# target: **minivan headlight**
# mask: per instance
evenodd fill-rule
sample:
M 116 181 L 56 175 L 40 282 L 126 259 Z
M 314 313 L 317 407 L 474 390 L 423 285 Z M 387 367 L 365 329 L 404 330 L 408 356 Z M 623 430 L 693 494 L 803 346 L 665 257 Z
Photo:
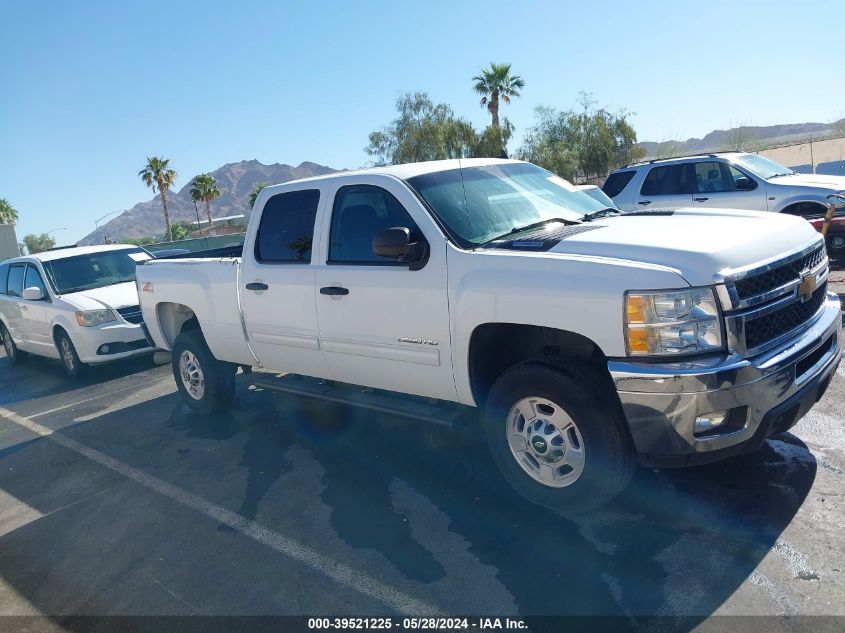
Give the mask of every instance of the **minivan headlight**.
M 90 327 L 117 320 L 117 317 L 113 311 L 109 309 L 99 309 L 101 310 L 78 311 L 75 314 L 78 324 L 83 327 Z
M 708 286 L 675 291 L 627 291 L 625 297 L 625 330 L 626 350 L 629 355 L 651 356 L 656 355 L 679 355 L 722 350 L 724 346 L 720 314 L 714 290 Z

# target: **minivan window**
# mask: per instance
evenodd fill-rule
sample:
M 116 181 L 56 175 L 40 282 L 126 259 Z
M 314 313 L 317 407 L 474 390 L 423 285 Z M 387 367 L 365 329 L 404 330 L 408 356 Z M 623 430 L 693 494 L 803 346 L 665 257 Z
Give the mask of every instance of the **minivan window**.
M 9 271 L 8 278 L 7 293 L 9 296 L 20 297 L 22 293 L 24 273 L 25 265 L 21 264 L 10 266 Z
M 604 193 L 611 198 L 613 198 L 620 194 L 632 179 L 636 172 L 634 171 L 625 171 L 623 172 L 617 172 L 610 174 L 601 188 Z
M 47 297 L 47 291 L 41 276 L 36 268 L 32 265 L 28 265 L 25 274 L 24 288 L 28 288 L 35 287 L 41 290 L 43 299 Z
M 692 189 L 688 181 L 686 165 L 668 165 L 653 168 L 646 177 L 641 188 L 640 194 L 645 196 L 664 195 L 672 195 L 692 193 Z
M 6 293 L 7 281 L 9 268 L 9 264 L 0 264 L 0 295 L 5 295 Z
M 320 194 L 319 190 L 312 189 L 277 194 L 269 198 L 264 207 L 255 244 L 255 256 L 258 261 L 266 263 L 309 263 L 311 259 L 312 242 Z

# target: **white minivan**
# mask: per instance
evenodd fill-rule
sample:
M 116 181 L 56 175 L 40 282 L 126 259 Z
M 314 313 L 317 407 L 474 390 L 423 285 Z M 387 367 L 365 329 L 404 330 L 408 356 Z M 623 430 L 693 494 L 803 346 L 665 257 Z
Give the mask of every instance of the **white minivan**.
M 135 266 L 151 257 L 144 249 L 130 245 L 100 246 L 61 248 L 0 262 L 0 334 L 7 357 L 13 362 L 19 360 L 23 352 L 59 359 L 68 375 L 74 377 L 86 366 L 152 352 L 144 334 L 135 278 Z

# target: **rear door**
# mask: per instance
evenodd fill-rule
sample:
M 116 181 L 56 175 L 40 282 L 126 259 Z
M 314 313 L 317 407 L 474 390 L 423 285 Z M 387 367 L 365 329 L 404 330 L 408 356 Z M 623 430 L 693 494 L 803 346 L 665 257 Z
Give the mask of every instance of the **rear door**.
M 311 263 L 315 224 L 323 197 L 319 186 L 314 188 L 283 191 L 270 196 L 262 207 L 257 227 L 245 242 L 238 290 L 240 294 L 245 327 L 252 348 L 262 365 L 269 368 L 324 378 L 328 370 L 320 347 L 315 298 L 315 270 Z
M 693 196 L 694 207 L 728 208 L 764 211 L 768 210 L 765 188 L 757 183 L 756 179 L 728 163 L 720 161 L 701 161 L 690 164 L 694 174 L 695 190 Z
M 673 209 L 692 206 L 692 188 L 688 166 L 684 164 L 674 164 L 672 165 L 660 165 L 651 167 L 634 199 L 634 211 L 653 209 Z
M 326 255 L 317 272 L 317 304 L 321 343 L 333 378 L 339 381 L 436 398 L 456 400 L 456 392 L 452 370 L 447 287 L 445 239 L 420 203 L 404 184 L 392 178 L 374 175 L 357 178 L 355 183 L 337 187 L 322 232 L 328 235 Z M 428 243 L 429 255 L 422 269 L 415 270 L 404 264 L 374 255 L 372 248 L 373 237 L 378 231 L 394 227 L 406 227 L 411 230 L 412 241 Z

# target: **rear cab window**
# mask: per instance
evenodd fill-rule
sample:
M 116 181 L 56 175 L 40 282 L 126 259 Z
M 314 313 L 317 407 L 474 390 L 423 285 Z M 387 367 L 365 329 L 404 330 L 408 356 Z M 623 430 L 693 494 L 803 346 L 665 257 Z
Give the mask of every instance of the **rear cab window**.
M 314 189 L 277 193 L 268 199 L 263 209 L 255 242 L 254 253 L 257 261 L 263 263 L 286 263 L 305 264 L 310 263 L 312 246 L 316 217 L 321 191 Z
M 636 173 L 636 171 L 624 171 L 610 174 L 600 189 L 610 198 L 614 198 L 621 193 L 631 180 Z

